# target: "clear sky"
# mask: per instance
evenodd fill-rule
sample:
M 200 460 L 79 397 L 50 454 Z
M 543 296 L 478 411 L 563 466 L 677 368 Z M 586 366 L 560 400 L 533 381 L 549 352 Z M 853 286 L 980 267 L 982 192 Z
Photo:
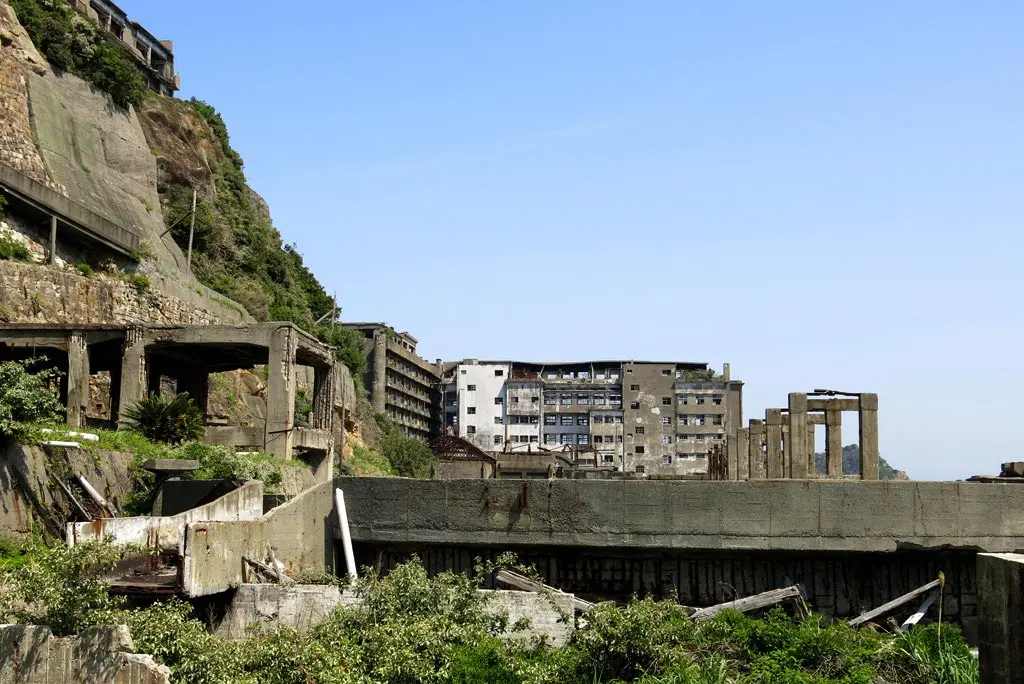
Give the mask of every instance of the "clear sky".
M 881 454 L 916 479 L 943 479 L 998 472 L 1000 462 L 1024 458 L 1018 426 L 1024 419 L 1024 40 L 1024 3 L 1013 1 L 871 0 L 705 2 L 672 0 L 311 1 L 292 5 L 258 0 L 123 0 L 122 7 L 160 37 L 173 38 L 183 97 L 198 96 L 222 111 L 253 187 L 265 197 L 285 241 L 295 243 L 328 291 L 337 291 L 345 320 L 382 320 L 417 337 L 423 357 L 544 360 L 614 358 L 727 362 L 745 384 L 745 419 L 785 403 L 787 393 L 820 387 L 880 393 Z M 852 419 L 844 443 L 857 441 Z

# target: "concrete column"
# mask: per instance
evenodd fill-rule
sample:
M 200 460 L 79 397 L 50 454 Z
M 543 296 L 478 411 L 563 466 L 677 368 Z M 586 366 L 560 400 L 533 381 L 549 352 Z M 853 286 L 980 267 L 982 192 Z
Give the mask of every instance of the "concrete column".
M 70 335 L 68 342 L 67 410 L 67 421 L 69 426 L 76 427 L 85 427 L 89 398 L 89 389 L 90 369 L 88 351 L 85 333 L 75 332 Z
M 826 429 L 826 451 L 827 477 L 836 479 L 842 477 L 842 411 L 830 409 L 825 411 Z
M 379 413 L 386 413 L 386 391 L 387 347 L 387 333 L 382 330 L 377 330 L 374 334 L 373 369 L 374 375 L 371 390 L 371 397 L 374 410 Z
M 751 478 L 750 456 L 749 431 L 747 428 L 738 428 L 735 439 L 737 446 L 736 450 L 737 454 L 737 479 L 744 480 Z
M 1020 648 L 1024 640 L 1024 592 L 1020 591 L 1024 583 L 1024 555 L 1007 553 L 982 553 L 977 555 L 976 566 L 978 604 L 978 640 L 981 684 L 1024 684 L 1024 649 Z
M 268 351 L 267 416 L 264 448 L 266 452 L 283 459 L 292 460 L 292 445 L 294 422 L 294 406 L 296 385 L 295 360 L 296 347 L 295 330 L 290 327 L 281 327 L 271 334 Z
M 807 428 L 808 476 L 811 477 L 816 477 L 815 445 L 816 439 L 815 425 L 809 422 Z
M 57 223 L 57 219 L 56 215 L 51 215 L 50 220 L 49 250 L 48 254 L 47 263 L 51 265 L 56 263 Z
M 738 472 L 739 455 L 737 440 L 733 438 L 727 437 L 726 442 L 727 475 L 727 479 L 734 480 L 739 479 Z
M 878 398 L 876 393 L 859 394 L 860 413 L 859 417 L 861 466 L 861 478 L 865 480 L 879 480 L 878 411 Z
M 749 422 L 748 434 L 749 433 L 748 451 L 749 459 L 749 470 L 751 479 L 764 479 L 766 475 L 766 469 L 764 449 L 765 441 L 765 429 L 763 421 L 758 419 L 751 419 Z
M 209 391 L 209 374 L 205 366 L 197 365 L 187 369 L 179 375 L 178 384 L 178 392 L 186 392 L 192 399 L 195 405 L 206 415 L 208 403 Z
M 335 398 L 334 369 L 329 367 L 319 367 L 314 369 L 313 394 L 313 405 L 312 428 L 328 430 L 332 427 L 333 409 Z
M 142 328 L 129 328 L 126 332 L 120 375 L 118 409 L 118 421 L 125 421 L 127 411 L 146 396 L 147 376 L 144 335 Z
M 765 434 L 765 440 L 767 449 L 766 460 L 767 478 L 772 479 L 779 479 L 787 476 L 782 469 L 783 464 L 782 445 L 782 414 L 781 409 L 767 409 L 765 421 L 766 425 Z
M 790 428 L 789 433 L 791 463 L 790 478 L 795 479 L 804 479 L 808 478 L 807 465 L 808 461 L 807 454 L 807 395 L 803 393 L 790 393 L 788 399 Z
M 781 471 L 784 477 L 788 478 L 791 471 L 791 455 L 790 451 L 791 443 L 788 436 L 789 430 L 788 417 L 788 413 L 782 413 L 781 419 L 782 419 L 781 431 L 782 437 L 782 460 Z

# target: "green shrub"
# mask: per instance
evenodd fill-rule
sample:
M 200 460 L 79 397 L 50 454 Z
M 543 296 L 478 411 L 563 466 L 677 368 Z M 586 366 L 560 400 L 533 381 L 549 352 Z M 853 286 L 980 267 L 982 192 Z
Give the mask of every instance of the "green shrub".
M 141 274 L 134 274 L 120 273 L 119 278 L 141 290 L 148 289 L 150 286 L 150 281 L 147 275 Z
M 197 407 L 187 393 L 179 393 L 171 397 L 153 393 L 127 410 L 124 425 L 127 429 L 140 433 L 150 440 L 170 444 L 178 444 L 200 438 L 204 430 L 204 419 L 202 411 Z
M 426 442 L 422 439 L 406 436 L 400 427 L 384 414 L 378 413 L 374 418 L 382 434 L 380 442 L 380 453 L 389 462 L 396 474 L 403 477 L 415 477 L 424 478 L 431 477 L 433 467 L 437 459 Z
M 18 435 L 32 423 L 63 421 L 65 410 L 57 397 L 54 385 L 60 374 L 52 368 L 44 367 L 35 371 L 29 370 L 34 366 L 39 366 L 46 362 L 44 358 L 23 362 L 0 362 L 0 435 L 9 437 Z
M 54 67 L 73 73 L 109 94 L 115 103 L 124 108 L 140 104 L 146 91 L 145 82 L 125 48 L 118 44 L 94 22 L 84 20 L 62 0 L 8 0 L 36 47 Z
M 13 235 L 6 233 L 0 234 L 0 260 L 10 260 L 24 262 L 31 262 L 31 254 L 28 248 L 20 242 L 14 239 Z
M 87 263 L 80 263 L 75 267 L 79 274 L 85 277 L 89 277 L 93 275 L 94 272 L 92 267 Z

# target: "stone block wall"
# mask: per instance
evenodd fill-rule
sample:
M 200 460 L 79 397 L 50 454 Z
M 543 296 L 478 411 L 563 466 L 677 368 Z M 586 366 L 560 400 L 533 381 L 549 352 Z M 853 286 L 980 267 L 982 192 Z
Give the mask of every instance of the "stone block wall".
M 1024 554 L 978 554 L 977 561 L 979 604 L 978 637 L 980 666 L 980 684 L 1024 684 Z
M 135 654 L 132 639 L 126 627 L 99 627 L 87 629 L 75 638 L 55 638 L 48 627 L 20 625 L 2 625 L 0 629 L 0 684 L 78 684 L 87 682 L 91 684 L 170 684 L 170 672 L 167 667 L 157 664 L 150 655 Z

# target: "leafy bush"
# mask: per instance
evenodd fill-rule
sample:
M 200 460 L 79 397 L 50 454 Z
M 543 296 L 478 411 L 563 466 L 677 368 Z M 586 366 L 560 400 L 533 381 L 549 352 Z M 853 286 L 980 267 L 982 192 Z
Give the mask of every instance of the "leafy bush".
M 380 444 L 380 453 L 391 465 L 393 469 L 399 476 L 427 478 L 431 476 L 433 466 L 436 462 L 436 457 L 424 440 L 404 435 L 400 427 L 384 414 L 377 413 L 374 418 L 382 433 Z
M 187 393 L 179 393 L 171 397 L 153 393 L 127 410 L 124 425 L 127 429 L 137 432 L 153 441 L 171 444 L 177 444 L 198 439 L 202 436 L 204 428 L 203 412 L 197 407 Z
M 36 47 L 54 67 L 73 73 L 108 93 L 117 105 L 125 108 L 140 104 L 146 91 L 145 82 L 125 48 L 118 44 L 94 22 L 84 20 L 62 0 L 8 0 Z
M 80 263 L 75 267 L 79 274 L 85 277 L 89 277 L 93 275 L 94 272 L 91 266 L 87 263 Z
M 281 460 L 266 454 L 240 454 L 227 447 L 207 445 L 199 442 L 191 442 L 184 445 L 174 453 L 176 458 L 199 461 L 201 467 L 190 475 L 192 479 L 222 479 L 235 478 L 243 480 L 259 480 L 263 482 L 265 491 L 270 494 L 276 492 L 283 481 L 282 468 L 287 467 L 303 468 L 301 464 Z
M 141 290 L 148 289 L 150 285 L 150 281 L 147 275 L 141 274 L 134 274 L 120 273 L 119 278 Z
M 5 232 L 0 235 L 0 260 L 10 260 L 23 262 L 27 262 L 31 261 L 31 254 L 29 250 L 25 245 L 18 241 L 10 234 Z
M 63 420 L 65 409 L 58 399 L 53 386 L 59 375 L 53 368 L 44 367 L 34 372 L 29 369 L 35 365 L 40 365 L 44 358 L 25 362 L 0 362 L 0 436 L 17 436 L 30 424 L 36 422 L 53 422 Z

